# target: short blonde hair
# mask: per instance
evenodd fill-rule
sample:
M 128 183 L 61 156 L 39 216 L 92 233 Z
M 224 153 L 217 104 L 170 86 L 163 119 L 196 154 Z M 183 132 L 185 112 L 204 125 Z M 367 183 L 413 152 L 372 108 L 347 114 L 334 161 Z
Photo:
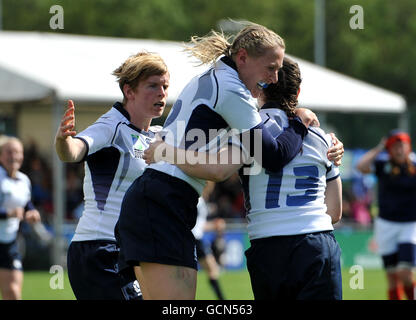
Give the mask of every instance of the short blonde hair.
M 285 42 L 280 36 L 271 30 L 261 25 L 249 22 L 246 22 L 246 26 L 242 30 L 238 32 L 233 41 L 230 43 L 231 36 L 225 36 L 223 32 L 217 32 L 211 29 L 211 33 L 203 37 L 195 36 L 191 37 L 191 44 L 184 49 L 192 56 L 196 57 L 203 64 L 215 62 L 217 58 L 223 55 L 231 57 L 237 53 L 241 48 L 245 49 L 250 56 L 257 57 L 264 55 L 267 49 L 277 47 L 285 49 Z
M 149 52 L 143 51 L 129 57 L 121 66 L 114 70 L 112 74 L 117 77 L 117 80 L 124 97 L 123 87 L 127 83 L 132 89 L 136 88 L 141 80 L 145 80 L 151 76 L 156 75 L 163 75 L 168 73 L 168 68 L 164 61 L 158 54 Z

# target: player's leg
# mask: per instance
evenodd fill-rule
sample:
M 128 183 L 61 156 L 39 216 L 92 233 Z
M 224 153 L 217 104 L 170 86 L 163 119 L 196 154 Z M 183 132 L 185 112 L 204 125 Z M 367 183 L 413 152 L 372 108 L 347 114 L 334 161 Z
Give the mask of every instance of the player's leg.
M 378 248 L 378 252 L 381 256 L 386 274 L 387 283 L 388 285 L 387 294 L 389 300 L 400 300 L 402 297 L 402 289 L 396 270 L 398 259 L 398 239 L 400 231 L 400 226 L 396 223 L 379 218 L 376 218 L 374 228 L 374 237 Z
M 20 270 L 14 270 L 0 268 L 0 288 L 3 300 L 20 300 L 21 298 L 23 279 L 23 272 Z
M 415 287 L 416 289 L 413 272 L 411 267 L 401 267 L 399 266 L 397 273 L 398 277 L 403 285 L 403 290 L 408 300 L 415 300 Z
M 411 300 L 415 300 L 415 282 L 414 275 L 412 270 L 416 264 L 416 245 L 412 243 L 400 243 L 398 251 L 398 262 L 397 273 L 398 277 L 403 285 L 403 289 L 406 295 L 407 299 Z
M 140 265 L 140 270 L 135 268 L 136 275 L 138 276 L 140 285 L 142 286 L 143 297 L 144 299 L 161 300 L 194 300 L 196 292 L 196 283 L 197 271 L 192 268 L 182 266 L 166 265 L 157 263 L 141 262 Z
M 202 240 L 198 239 L 196 241 L 196 250 L 198 261 L 200 265 L 205 271 L 207 273 L 210 285 L 219 300 L 223 300 L 225 299 L 221 289 L 218 281 L 220 273 L 220 269 L 218 264 L 214 256 L 208 247 L 206 248 Z
M 341 251 L 332 231 L 323 232 L 299 235 L 299 241 L 294 242 L 292 250 L 292 255 L 290 263 L 288 266 L 288 276 L 286 284 L 294 294 L 296 300 L 342 300 L 342 284 L 341 265 L 340 261 Z
M 95 241 L 76 241 L 71 242 L 68 252 L 67 259 L 68 275 L 72 289 L 77 300 L 122 300 L 131 299 L 136 295 L 133 287 L 131 291 L 126 287 L 127 283 L 118 273 L 118 263 L 119 249 L 114 241 L 100 240 Z M 134 280 L 134 274 L 131 279 Z
M 216 295 L 219 300 L 223 300 L 225 299 L 221 289 L 218 281 L 220 273 L 220 269 L 216 261 L 214 256 L 210 253 L 206 255 L 201 259 L 199 259 L 199 262 L 202 267 L 207 273 L 209 280 L 210 284 Z
M 136 276 L 136 278 L 139 282 L 140 287 L 142 294 L 144 300 L 151 300 L 150 295 L 147 290 L 144 277 L 142 273 L 141 268 L 140 266 L 134 266 L 134 272 Z
M 392 267 L 386 269 L 386 275 L 388 287 L 388 299 L 391 300 L 401 300 L 402 298 L 403 292 L 400 280 L 396 271 L 396 268 Z
M 291 253 L 289 249 L 291 246 L 291 241 L 286 237 L 275 236 L 261 239 L 255 239 L 250 241 L 250 246 L 245 252 L 247 263 L 247 269 L 249 273 L 252 290 L 255 300 L 277 300 L 289 299 L 288 292 L 285 283 L 287 276 L 287 270 Z

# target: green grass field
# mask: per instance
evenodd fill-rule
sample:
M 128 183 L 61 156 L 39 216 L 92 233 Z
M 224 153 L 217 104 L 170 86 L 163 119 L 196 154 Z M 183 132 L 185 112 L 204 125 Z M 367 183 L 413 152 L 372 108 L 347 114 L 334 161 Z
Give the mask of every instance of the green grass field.
M 46 271 L 26 271 L 24 275 L 23 300 L 68 300 L 75 299 L 73 294 L 66 274 L 65 273 L 63 289 L 51 289 L 50 285 L 51 279 L 54 275 L 50 274 Z M 350 282 L 353 282 L 354 274 L 351 274 L 347 269 L 343 271 L 343 295 L 345 300 L 382 300 L 386 299 L 386 282 L 383 270 L 364 270 L 363 285 L 363 289 L 350 289 Z M 220 282 L 227 300 L 253 300 L 248 273 L 245 271 L 237 271 L 233 272 L 229 271 L 221 275 Z M 213 300 L 215 297 L 210 287 L 205 273 L 201 270 L 198 274 L 197 295 L 197 300 Z

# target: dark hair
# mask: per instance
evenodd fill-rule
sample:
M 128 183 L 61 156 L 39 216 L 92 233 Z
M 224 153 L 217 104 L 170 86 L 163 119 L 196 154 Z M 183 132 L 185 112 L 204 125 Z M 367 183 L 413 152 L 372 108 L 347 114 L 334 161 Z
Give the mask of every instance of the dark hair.
M 291 117 L 295 115 L 295 109 L 298 103 L 297 97 L 300 86 L 302 80 L 300 70 L 298 64 L 291 59 L 286 56 L 283 61 L 283 65 L 278 74 L 278 82 L 271 84 L 263 90 L 266 102 L 276 102 L 278 106 L 277 107 L 285 111 L 288 116 Z

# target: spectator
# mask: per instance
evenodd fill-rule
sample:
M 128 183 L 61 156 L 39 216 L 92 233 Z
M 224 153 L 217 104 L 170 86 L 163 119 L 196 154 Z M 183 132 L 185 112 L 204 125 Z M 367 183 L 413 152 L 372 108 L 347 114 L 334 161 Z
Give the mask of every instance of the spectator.
M 387 137 L 382 139 L 378 145 L 364 154 L 357 164 L 357 169 L 365 174 L 374 172 L 378 179 L 378 196 L 379 214 L 375 221 L 375 238 L 385 269 L 388 282 L 388 299 L 393 300 L 402 300 L 401 287 L 402 285 L 408 300 L 414 300 L 415 285 L 412 268 L 416 265 L 416 203 L 414 199 L 416 192 L 416 164 L 414 155 L 411 151 L 411 138 L 407 133 L 399 130 L 392 130 Z

